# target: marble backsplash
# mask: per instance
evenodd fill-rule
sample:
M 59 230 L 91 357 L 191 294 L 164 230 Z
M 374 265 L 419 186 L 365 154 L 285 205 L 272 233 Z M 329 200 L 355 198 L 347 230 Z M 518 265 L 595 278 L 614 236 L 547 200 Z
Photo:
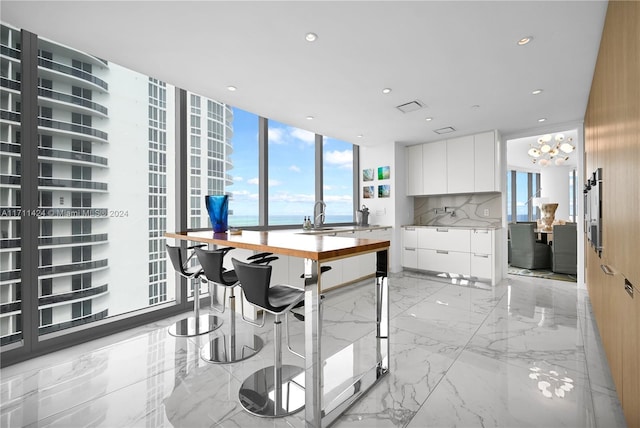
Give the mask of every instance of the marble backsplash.
M 500 227 L 502 222 L 502 210 L 501 193 L 497 192 L 483 193 L 446 195 L 414 197 L 414 225 L 443 226 Z

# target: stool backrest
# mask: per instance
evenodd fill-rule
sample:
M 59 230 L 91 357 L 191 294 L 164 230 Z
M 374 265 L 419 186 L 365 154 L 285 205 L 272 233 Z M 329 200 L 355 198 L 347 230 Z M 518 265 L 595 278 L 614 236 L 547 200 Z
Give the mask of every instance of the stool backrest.
M 225 271 L 223 264 L 225 255 L 229 250 L 229 248 L 213 250 L 207 250 L 200 248 L 195 248 L 195 252 L 206 277 L 210 281 L 225 285 L 232 285 L 236 283 L 236 280 L 228 281 L 232 275 L 228 275 L 231 271 Z M 223 275 L 223 271 L 226 275 Z
M 250 264 L 242 262 L 232 257 L 233 266 L 246 298 L 250 303 L 261 308 L 271 309 L 268 299 L 268 295 L 272 270 L 272 266 L 268 265 Z
M 172 263 L 174 269 L 180 274 L 184 276 L 189 276 L 185 271 L 183 263 L 182 252 L 180 247 L 171 246 L 167 244 L 166 246 L 166 250 Z

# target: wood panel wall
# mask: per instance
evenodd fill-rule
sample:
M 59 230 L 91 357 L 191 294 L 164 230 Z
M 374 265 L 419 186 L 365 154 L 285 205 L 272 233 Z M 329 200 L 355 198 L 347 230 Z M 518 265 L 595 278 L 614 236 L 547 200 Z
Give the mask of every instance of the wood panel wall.
M 585 118 L 585 174 L 590 175 L 598 166 L 603 169 L 603 249 L 601 258 L 585 243 L 586 280 L 598 327 L 627 422 L 629 427 L 640 428 L 640 130 L 640 1 L 611 1 L 609 5 Z M 635 287 L 633 299 L 624 289 L 626 277 Z M 602 264 L 612 269 L 614 275 L 606 275 L 602 269 Z

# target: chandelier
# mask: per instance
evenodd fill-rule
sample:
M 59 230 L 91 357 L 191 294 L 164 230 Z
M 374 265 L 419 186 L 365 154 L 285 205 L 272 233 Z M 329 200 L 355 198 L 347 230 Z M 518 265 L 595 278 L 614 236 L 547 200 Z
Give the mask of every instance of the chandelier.
M 536 145 L 531 145 L 527 153 L 532 159 L 532 163 L 545 167 L 553 163 L 559 166 L 564 164 L 569 159 L 568 155 L 574 151 L 575 147 L 572 143 L 573 137 L 565 138 L 564 134 L 559 133 L 554 136 L 550 134 L 543 135 L 539 138 Z

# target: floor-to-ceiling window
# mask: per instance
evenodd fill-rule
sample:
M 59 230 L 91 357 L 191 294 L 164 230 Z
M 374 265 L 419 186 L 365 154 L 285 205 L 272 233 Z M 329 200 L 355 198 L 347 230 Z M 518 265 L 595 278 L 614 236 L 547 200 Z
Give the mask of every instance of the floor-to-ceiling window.
M 268 200 L 269 212 L 268 224 L 272 225 L 295 224 L 302 225 L 304 217 L 313 217 L 313 212 L 315 199 L 315 134 L 305 130 L 289 126 L 269 119 L 268 128 L 268 148 L 269 152 L 268 177 L 269 196 Z
M 354 172 L 353 165 L 353 145 L 343 141 L 327 137 L 324 137 L 323 146 L 323 199 L 327 205 L 326 210 L 326 221 L 330 223 L 351 222 L 354 216 L 353 203 L 354 199 L 353 176 Z
M 510 170 L 507 175 L 507 218 L 508 222 L 518 222 L 535 221 L 540 218 L 540 212 L 538 207 L 534 203 L 534 198 L 540 196 L 540 174 L 538 173 Z

